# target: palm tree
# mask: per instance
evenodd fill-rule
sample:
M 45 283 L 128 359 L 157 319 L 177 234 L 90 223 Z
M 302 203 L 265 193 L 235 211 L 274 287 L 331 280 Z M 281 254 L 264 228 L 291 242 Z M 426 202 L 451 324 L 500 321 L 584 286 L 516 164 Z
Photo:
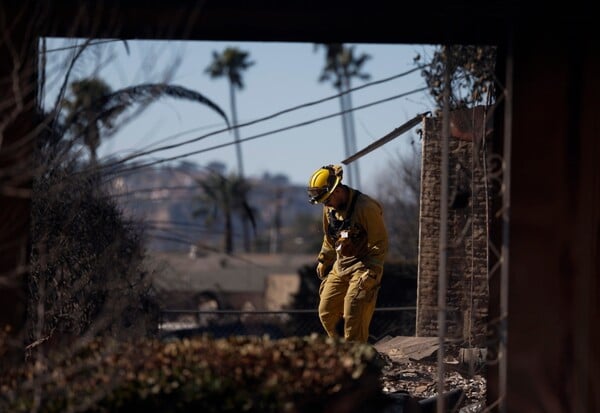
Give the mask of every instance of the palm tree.
M 238 168 L 238 173 L 242 178 L 244 177 L 243 162 L 240 142 L 239 131 L 236 127 L 238 122 L 237 119 L 237 113 L 235 89 L 237 88 L 241 90 L 244 86 L 241 73 L 255 63 L 247 60 L 250 53 L 241 50 L 235 47 L 228 47 L 220 54 L 213 50 L 213 60 L 209 66 L 205 69 L 205 73 L 209 74 L 211 78 L 227 77 L 229 81 L 230 104 L 236 144 L 236 149 Z
M 325 65 L 319 78 L 319 82 L 332 80 L 334 88 L 340 92 L 340 105 L 342 113 L 342 124 L 344 139 L 346 158 L 357 151 L 353 116 L 351 95 L 349 91 L 351 88 L 351 79 L 355 77 L 364 80 L 370 79 L 370 75 L 361 71 L 364 64 L 371 56 L 364 53 L 355 58 L 354 47 L 346 47 L 342 44 L 334 43 L 330 44 L 322 44 L 326 48 L 325 59 Z M 360 187 L 360 181 L 358 161 L 348 166 L 349 178 L 349 183 Z M 317 49 L 319 44 L 315 45 Z
M 83 143 L 89 150 L 91 163 L 96 165 L 97 157 L 97 149 L 100 144 L 100 130 L 102 126 L 110 127 L 112 121 L 120 112 L 112 112 L 109 116 L 99 117 L 98 114 L 104 110 L 97 105 L 102 97 L 111 93 L 111 88 L 102 79 L 96 78 L 89 78 L 75 81 L 70 84 L 71 98 L 64 99 L 63 106 L 67 111 L 66 121 L 65 123 L 70 125 L 72 131 L 75 135 L 83 139 Z
M 238 125 L 237 115 L 236 96 L 235 92 L 236 88 L 241 90 L 244 86 L 242 77 L 242 73 L 255 63 L 248 60 L 249 53 L 241 50 L 235 47 L 226 47 L 221 54 L 213 50 L 213 60 L 205 70 L 205 73 L 209 74 L 211 78 L 227 77 L 229 84 L 230 102 L 235 141 L 237 160 L 238 173 L 241 179 L 244 179 L 244 174 L 243 161 Z M 243 220 L 243 231 L 244 247 L 246 251 L 250 250 L 247 222 Z
M 97 149 L 100 145 L 102 128 L 109 130 L 115 129 L 114 123 L 117 117 L 124 112 L 127 108 L 135 103 L 150 103 L 163 96 L 169 96 L 177 98 L 191 100 L 205 105 L 219 113 L 229 125 L 227 117 L 223 110 L 209 99 L 197 92 L 177 85 L 163 84 L 141 84 L 125 88 L 112 92 L 110 88 L 101 78 L 88 78 L 70 83 L 71 98 L 64 98 L 62 103 L 67 112 L 65 119 L 61 126 L 62 132 L 71 131 L 75 137 L 83 137 L 83 144 L 89 148 L 91 164 L 95 166 L 97 159 Z
M 248 183 L 241 176 L 234 174 L 227 177 L 213 169 L 207 177 L 196 180 L 202 190 L 202 195 L 198 196 L 201 206 L 194 212 L 194 216 L 203 216 L 208 226 L 222 218 L 223 222 L 223 251 L 228 254 L 232 253 L 234 249 L 233 238 L 233 218 L 236 213 L 240 215 L 242 221 L 249 221 L 255 229 L 256 225 L 254 215 L 250 206 L 247 201 L 247 195 L 250 189 Z

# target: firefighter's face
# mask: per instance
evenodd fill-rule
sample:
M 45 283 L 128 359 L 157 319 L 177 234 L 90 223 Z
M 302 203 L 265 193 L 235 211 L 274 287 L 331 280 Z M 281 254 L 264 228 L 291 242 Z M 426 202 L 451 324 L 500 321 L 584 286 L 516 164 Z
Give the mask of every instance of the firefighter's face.
M 342 190 L 340 186 L 339 186 L 335 188 L 335 189 L 331 194 L 324 204 L 329 207 L 331 207 L 338 210 L 342 203 L 341 194 Z

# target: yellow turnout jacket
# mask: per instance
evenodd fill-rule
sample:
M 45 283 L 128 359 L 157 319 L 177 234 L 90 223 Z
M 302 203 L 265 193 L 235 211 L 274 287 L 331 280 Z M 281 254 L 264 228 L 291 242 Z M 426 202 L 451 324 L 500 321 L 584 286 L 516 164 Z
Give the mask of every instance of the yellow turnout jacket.
M 369 270 L 368 276 L 380 282 L 383 266 L 388 247 L 388 237 L 384 222 L 382 207 L 378 201 L 352 188 L 348 187 L 350 191 L 349 198 L 344 211 L 337 211 L 327 206 L 323 206 L 323 228 L 324 234 L 322 246 L 318 256 L 318 261 L 323 263 L 328 270 L 332 268 L 338 273 L 353 272 L 361 267 Z

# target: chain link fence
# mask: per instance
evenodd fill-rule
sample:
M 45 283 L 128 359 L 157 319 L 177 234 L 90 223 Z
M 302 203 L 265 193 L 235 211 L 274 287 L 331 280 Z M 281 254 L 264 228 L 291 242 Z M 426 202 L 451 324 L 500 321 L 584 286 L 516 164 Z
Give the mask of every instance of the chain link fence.
M 217 338 L 241 335 L 249 335 L 268 336 L 274 339 L 286 337 L 309 335 L 313 333 L 324 334 L 316 309 L 304 309 L 269 311 L 220 310 L 204 311 L 168 309 L 162 311 L 159 329 L 161 337 L 168 338 L 181 338 L 204 334 Z M 415 325 L 416 307 L 390 307 L 376 308 L 370 327 L 370 342 L 374 343 L 387 336 L 412 336 L 415 332 Z M 343 322 L 339 322 L 339 332 L 343 337 Z

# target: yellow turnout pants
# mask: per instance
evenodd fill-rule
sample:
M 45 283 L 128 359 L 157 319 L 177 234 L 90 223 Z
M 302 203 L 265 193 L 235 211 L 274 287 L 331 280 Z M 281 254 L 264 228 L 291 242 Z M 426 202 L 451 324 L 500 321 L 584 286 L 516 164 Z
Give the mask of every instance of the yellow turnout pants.
M 359 279 L 366 272 L 358 270 L 350 273 L 339 273 L 334 269 L 321 283 L 320 287 L 319 318 L 325 330 L 329 337 L 338 337 L 336 327 L 340 320 L 344 318 L 344 338 L 349 341 L 367 342 L 369 337 L 369 328 L 375 307 L 380 284 L 364 286 L 365 290 L 359 287 Z

